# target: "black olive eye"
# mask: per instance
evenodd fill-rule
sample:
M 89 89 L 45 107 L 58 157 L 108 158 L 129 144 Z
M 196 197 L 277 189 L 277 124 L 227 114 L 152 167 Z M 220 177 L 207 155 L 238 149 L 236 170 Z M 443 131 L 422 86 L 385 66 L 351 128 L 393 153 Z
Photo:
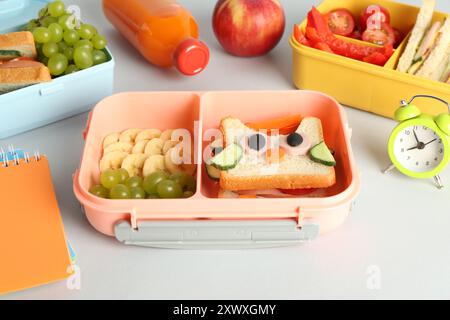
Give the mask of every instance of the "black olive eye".
M 214 156 L 222 152 L 223 151 L 223 147 L 213 147 L 212 150 L 212 155 Z
M 303 138 L 300 134 L 296 133 L 291 133 L 293 134 L 288 135 L 287 140 L 288 145 L 292 147 L 296 147 L 302 144 L 303 142 Z
M 255 134 L 248 137 L 248 147 L 252 149 L 258 151 L 262 149 L 266 146 L 266 138 L 261 134 Z

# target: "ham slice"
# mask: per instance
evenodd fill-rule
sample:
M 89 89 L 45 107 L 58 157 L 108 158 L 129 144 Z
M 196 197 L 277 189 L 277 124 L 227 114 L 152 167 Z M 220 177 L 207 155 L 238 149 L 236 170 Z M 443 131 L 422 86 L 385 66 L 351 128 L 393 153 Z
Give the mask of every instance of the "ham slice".
M 32 67 L 30 68 L 45 66 L 41 63 L 36 61 L 30 60 L 10 60 L 12 61 L 5 62 L 1 64 L 0 63 L 0 68 L 23 68 Z

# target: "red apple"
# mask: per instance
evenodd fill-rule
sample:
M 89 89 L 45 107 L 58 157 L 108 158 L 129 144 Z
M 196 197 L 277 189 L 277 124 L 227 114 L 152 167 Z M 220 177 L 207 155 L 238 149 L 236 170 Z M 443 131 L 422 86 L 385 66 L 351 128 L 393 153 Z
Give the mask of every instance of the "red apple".
M 266 54 L 276 46 L 280 40 L 284 32 L 285 24 L 285 17 L 283 9 L 278 0 L 219 0 L 216 5 L 213 17 L 213 26 L 216 37 L 224 49 L 228 52 L 237 56 L 248 57 Z

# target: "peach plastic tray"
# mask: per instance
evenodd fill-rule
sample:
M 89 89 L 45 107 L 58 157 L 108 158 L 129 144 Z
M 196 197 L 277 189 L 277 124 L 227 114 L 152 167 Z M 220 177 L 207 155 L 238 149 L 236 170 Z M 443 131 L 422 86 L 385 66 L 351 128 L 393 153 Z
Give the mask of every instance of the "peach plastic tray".
M 273 221 L 283 222 L 291 221 L 299 230 L 307 224 L 316 224 L 322 233 L 335 229 L 343 222 L 351 210 L 353 202 L 359 190 L 359 178 L 354 161 L 350 143 L 350 131 L 344 110 L 333 98 L 317 92 L 309 91 L 296 91 L 250 92 L 241 91 L 237 92 L 150 92 L 120 93 L 107 98 L 98 103 L 90 115 L 84 135 L 86 141 L 80 167 L 74 174 L 74 193 L 82 205 L 89 221 L 97 230 L 107 235 L 118 237 L 117 232 L 118 225 L 128 224 L 131 230 L 137 231 L 146 223 L 190 223 L 195 222 L 197 227 L 203 222 L 211 224 L 214 220 L 223 223 L 232 222 L 236 225 L 250 223 Z M 131 128 L 158 128 L 162 130 L 170 128 L 185 128 L 191 131 L 195 140 L 195 151 L 197 158 L 201 160 L 205 145 L 201 138 L 205 130 L 218 127 L 221 119 L 226 116 L 234 116 L 245 122 L 251 122 L 284 116 L 293 114 L 318 117 L 322 120 L 326 142 L 336 153 L 336 185 L 327 189 L 322 198 L 254 199 L 217 199 L 218 186 L 208 178 L 201 161 L 197 164 L 197 189 L 195 195 L 189 199 L 115 200 L 101 199 L 91 195 L 87 190 L 98 182 L 102 140 L 107 134 Z M 183 234 L 176 239 L 178 244 L 183 242 Z

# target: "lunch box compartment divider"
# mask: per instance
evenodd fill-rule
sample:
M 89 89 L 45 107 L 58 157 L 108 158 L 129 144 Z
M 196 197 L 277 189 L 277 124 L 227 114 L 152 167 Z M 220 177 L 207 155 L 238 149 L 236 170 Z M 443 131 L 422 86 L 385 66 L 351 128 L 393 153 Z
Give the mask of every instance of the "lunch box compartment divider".
M 74 193 L 83 206 L 88 219 L 95 228 L 106 235 L 115 235 L 115 227 L 125 221 L 133 228 L 137 228 L 144 221 L 178 221 L 209 220 L 224 221 L 292 219 L 300 225 L 311 219 L 320 224 L 320 233 L 334 229 L 345 219 L 359 190 L 359 180 L 350 146 L 350 131 L 344 111 L 334 99 L 320 93 L 309 91 L 299 91 L 243 92 L 152 92 L 122 93 L 111 96 L 101 101 L 90 114 L 85 133 L 86 140 L 80 168 L 74 175 Z M 245 122 L 274 118 L 293 114 L 300 114 L 304 117 L 315 116 L 322 120 L 326 142 L 336 151 L 337 166 L 336 170 L 337 184 L 328 190 L 323 198 L 259 199 L 216 199 L 218 188 L 217 184 L 212 183 L 204 170 L 203 159 L 203 150 L 206 144 L 202 141 L 203 133 L 210 128 L 219 128 L 220 120 L 227 116 L 233 116 Z M 167 129 L 180 127 L 189 129 L 196 140 L 195 149 L 198 158 L 197 171 L 197 192 L 190 198 L 183 199 L 119 200 L 102 199 L 91 195 L 88 191 L 91 186 L 99 182 L 99 161 L 102 154 L 102 142 L 106 135 L 132 128 L 149 128 Z M 121 224 L 121 235 L 125 225 Z M 198 129 L 194 124 L 198 120 Z
M 299 44 L 292 35 L 290 42 L 293 52 L 293 81 L 297 88 L 321 91 L 334 97 L 343 104 L 386 117 L 392 118 L 402 99 L 408 99 L 417 94 L 423 94 L 434 95 L 450 101 L 450 85 L 404 73 L 398 72 L 396 68 L 399 60 L 405 49 L 420 9 L 410 5 L 384 0 L 380 0 L 375 3 L 388 9 L 391 14 L 391 25 L 400 31 L 404 37 L 402 41 L 386 64 L 382 67 L 332 54 Z M 358 24 L 361 12 L 370 5 L 375 4 L 373 0 L 345 0 L 337 2 L 332 0 L 326 0 L 317 7 L 323 13 L 342 8 L 351 10 Z M 439 102 L 418 99 L 417 104 L 426 113 L 437 114 L 445 111 Z M 443 21 L 447 15 L 436 11 L 432 21 Z M 351 42 L 368 44 L 354 39 L 346 39 Z M 306 28 L 307 20 L 305 19 L 301 24 L 302 29 Z

